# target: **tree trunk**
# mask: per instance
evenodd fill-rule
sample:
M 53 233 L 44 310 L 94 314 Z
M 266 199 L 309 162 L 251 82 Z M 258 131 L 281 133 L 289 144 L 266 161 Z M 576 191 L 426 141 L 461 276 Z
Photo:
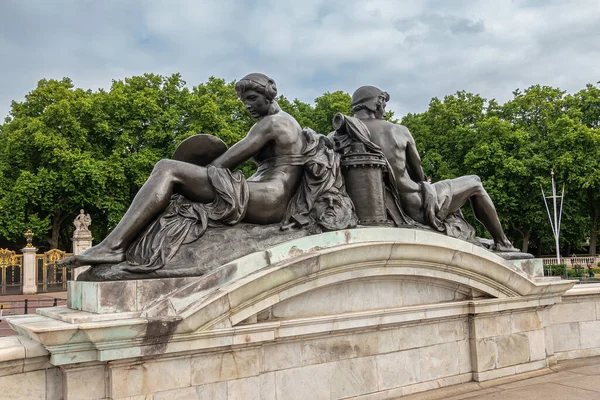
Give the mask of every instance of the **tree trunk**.
M 58 210 L 56 210 L 52 219 L 52 230 L 51 237 L 49 241 L 50 247 L 52 249 L 57 249 L 58 247 L 58 242 L 59 238 L 60 228 L 62 221 L 60 213 Z
M 531 230 L 530 226 L 526 226 L 525 228 L 521 229 L 515 226 L 514 222 L 512 225 L 515 230 L 520 233 L 522 237 L 522 241 L 521 252 L 527 253 L 529 244 Z
M 528 252 L 528 250 L 530 235 L 531 231 L 529 227 L 525 229 L 523 236 L 521 251 L 521 252 L 526 253 Z
M 598 226 L 598 206 L 595 202 L 593 208 L 593 217 L 591 233 L 590 238 L 589 254 L 592 255 L 596 255 L 597 242 Z
M 534 241 L 536 247 L 535 256 L 536 258 L 540 258 L 542 253 L 541 243 L 540 242 L 539 238 L 535 238 Z

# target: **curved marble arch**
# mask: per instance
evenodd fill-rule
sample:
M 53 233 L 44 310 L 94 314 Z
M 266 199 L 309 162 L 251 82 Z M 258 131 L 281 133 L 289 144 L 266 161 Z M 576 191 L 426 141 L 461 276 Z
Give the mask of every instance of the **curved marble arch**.
M 170 304 L 174 315 L 182 319 L 176 333 L 181 333 L 231 327 L 282 302 L 329 286 L 347 282 L 380 278 L 391 279 L 419 280 L 428 284 L 448 287 L 478 298 L 499 298 L 540 297 L 562 292 L 573 283 L 549 282 L 537 282 L 510 262 L 478 246 L 429 231 L 393 228 L 366 228 L 325 233 L 296 240 L 239 259 L 222 267 L 219 271 L 227 270 L 228 280 L 215 288 L 192 293 L 191 286 L 183 288 L 174 294 L 178 302 Z M 145 315 L 152 315 L 152 309 L 165 309 L 166 299 L 147 310 Z
M 21 334 L 43 344 L 51 354 L 50 362 L 55 365 L 70 364 L 91 361 L 104 361 L 185 351 L 219 349 L 225 346 L 268 343 L 278 338 L 297 338 L 353 330 L 376 329 L 406 323 L 412 324 L 505 310 L 544 307 L 555 303 L 576 282 L 559 280 L 532 278 L 511 263 L 480 247 L 432 232 L 397 228 L 364 228 L 325 233 L 291 241 L 246 256 L 227 264 L 204 276 L 179 280 L 188 283 L 174 290 L 168 290 L 176 281 L 154 282 L 153 288 L 162 286 L 164 290 L 146 294 L 155 301 L 147 301 L 135 311 L 96 313 L 58 307 L 39 311 L 38 315 L 17 316 L 9 318 L 10 326 Z M 351 303 L 342 311 L 322 307 L 311 315 L 285 314 L 280 318 L 258 320 L 258 316 L 283 307 L 304 297 L 310 301 L 321 291 L 333 290 L 336 285 L 353 285 L 385 283 L 402 282 L 402 290 L 410 285 L 433 286 L 459 295 L 450 299 L 429 299 L 406 306 L 401 302 L 380 307 L 355 307 Z M 370 296 L 370 288 L 362 287 L 362 296 Z M 82 282 L 90 289 L 96 283 Z M 348 296 L 349 303 L 355 297 Z

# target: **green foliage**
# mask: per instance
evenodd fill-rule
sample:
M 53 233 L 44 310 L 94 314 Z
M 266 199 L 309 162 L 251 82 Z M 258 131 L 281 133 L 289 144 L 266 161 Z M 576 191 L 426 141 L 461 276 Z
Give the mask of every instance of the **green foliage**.
M 351 96 L 341 91 L 337 91 L 332 93 L 328 92 L 316 98 L 314 107 L 297 99 L 291 102 L 283 96 L 279 96 L 277 100 L 282 109 L 294 117 L 302 127 L 307 127 L 311 128 L 317 132 L 326 135 L 332 131 L 331 123 L 333 118 L 336 113 L 340 112 L 347 115 L 351 115 Z M 390 116 L 394 116 L 391 112 Z
M 544 265 L 544 273 L 548 276 L 564 276 L 567 267 L 566 264 L 547 264 L 549 265 Z
M 569 269 L 567 272 L 567 277 L 570 278 L 579 278 L 583 277 L 583 269 Z
M 91 213 L 93 234 L 98 241 L 118 222 L 140 186 L 144 183 L 157 161 L 171 156 L 178 143 L 196 133 L 214 134 L 230 145 L 238 141 L 247 133 L 253 122 L 238 99 L 232 83 L 214 78 L 189 90 L 179 74 L 166 77 L 150 74 L 112 82 L 111 90 L 94 92 L 74 88 L 70 80 L 42 80 L 22 103 L 13 102 L 11 116 L 0 129 L 0 236 L 15 242 L 23 242 L 22 233 L 30 227 L 36 234 L 36 245 L 67 248 L 72 230 L 70 223 L 81 207 Z M 253 167 L 244 165 L 250 174 Z
M 462 92 L 447 96 L 442 101 L 434 97 L 425 113 L 407 115 L 402 121 L 412 131 L 422 157 L 424 171 L 433 181 L 471 174 L 478 174 L 495 204 L 507 234 L 526 252 L 532 247 L 539 253 L 551 253 L 554 243 L 540 189 L 542 184 L 547 196 L 551 195 L 549 169 L 555 169 L 558 183 L 565 183 L 565 201 L 562 220 L 561 241 L 567 253 L 585 246 L 586 239 L 590 241 L 590 253 L 595 253 L 597 222 L 599 213 L 600 139 L 597 128 L 600 120 L 600 89 L 592 85 L 572 96 L 556 88 L 536 85 L 522 91 L 516 90 L 512 99 L 502 105 L 494 100 L 488 101 L 478 95 Z M 477 224 L 479 234 L 486 234 Z
M 69 79 L 43 81 L 21 102 L 13 102 L 10 116 L 0 127 L 0 241 L 23 245 L 23 231 L 33 229 L 37 246 L 69 248 L 72 229 L 70 222 L 82 207 L 93 216 L 92 230 L 97 243 L 117 223 L 158 160 L 170 157 L 178 144 L 187 137 L 199 133 L 214 134 L 230 146 L 244 137 L 254 122 L 238 99 L 232 82 L 213 77 L 195 87 L 188 87 L 178 73 L 167 77 L 151 74 L 114 81 L 109 90 L 92 91 L 75 88 Z M 595 253 L 600 209 L 600 86 L 591 84 L 575 94 L 567 94 L 557 88 L 537 85 L 513 92 L 513 98 L 503 104 L 464 91 L 431 100 L 427 112 L 405 115 L 401 122 L 413 132 L 421 157 L 425 174 L 434 181 L 472 174 L 478 175 L 494 202 L 507 235 L 526 252 L 554 253 L 554 245 L 539 185 L 550 195 L 549 169 L 555 169 L 557 182 L 565 184 L 565 201 L 562 222 L 561 239 L 563 255 L 582 249 L 589 243 L 591 253 Z M 351 97 L 346 92 L 326 92 L 310 104 L 280 96 L 276 99 L 283 110 L 294 116 L 302 127 L 309 127 L 322 134 L 329 134 L 334 113 L 351 114 Z M 482 236 L 487 234 L 465 206 L 465 213 Z M 250 161 L 240 167 L 246 176 L 251 175 L 257 167 Z M 398 122 L 390 110 L 384 118 Z

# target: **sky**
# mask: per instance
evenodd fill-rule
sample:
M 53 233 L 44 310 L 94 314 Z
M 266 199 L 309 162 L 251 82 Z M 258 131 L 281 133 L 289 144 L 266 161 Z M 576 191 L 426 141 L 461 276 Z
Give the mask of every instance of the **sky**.
M 548 85 L 574 92 L 600 80 L 600 0 L 228 0 L 0 0 L 0 122 L 9 113 L 11 100 L 22 101 L 41 79 L 70 77 L 76 86 L 88 89 L 109 88 L 112 80 L 145 73 L 168 75 L 179 72 L 190 87 L 199 84 L 213 76 L 232 81 L 252 72 L 263 72 L 275 79 L 280 94 L 310 103 L 323 93 L 341 90 L 351 93 L 361 85 L 376 85 L 392 95 L 388 107 L 398 116 L 425 111 L 431 99 L 464 90 L 503 102 L 512 97 L 513 90 L 536 84 Z

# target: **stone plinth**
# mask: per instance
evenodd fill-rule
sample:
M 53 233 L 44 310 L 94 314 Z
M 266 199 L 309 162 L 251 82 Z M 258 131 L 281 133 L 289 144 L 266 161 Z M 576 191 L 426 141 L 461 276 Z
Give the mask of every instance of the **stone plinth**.
M 91 232 L 87 229 L 75 229 L 72 240 L 73 242 L 73 254 L 78 255 L 82 253 L 86 250 L 92 247 L 93 238 Z M 73 280 L 76 280 L 78 275 L 86 271 L 90 266 L 81 266 L 73 269 L 72 274 Z
M 540 278 L 544 277 L 543 264 L 543 259 L 539 258 L 535 258 L 531 259 L 513 260 L 508 260 L 512 265 L 521 270 L 530 276 L 536 278 Z
M 37 284 L 36 273 L 37 269 L 36 262 L 36 254 L 38 249 L 34 247 L 26 247 L 21 249 L 23 256 L 22 264 L 23 272 L 22 277 L 23 275 L 23 294 L 33 294 L 37 293 Z
M 535 277 L 536 269 L 506 261 L 480 247 L 431 232 L 392 228 L 370 228 L 333 232 L 302 238 L 245 256 L 201 277 L 111 282 L 69 282 L 69 306 L 38 310 L 38 315 L 11 317 L 8 322 L 23 337 L 40 344 L 48 353 L 49 366 L 59 366 L 64 398 L 87 398 L 92 392 L 96 398 L 140 398 L 158 393 L 165 397 L 236 398 L 393 398 L 416 392 L 473 380 L 481 381 L 547 367 L 555 358 L 553 319 L 565 326 L 574 322 L 548 315 L 575 282 Z M 577 329 L 594 337 L 586 324 L 579 324 Z M 595 345 L 592 339 L 586 338 L 586 345 Z

